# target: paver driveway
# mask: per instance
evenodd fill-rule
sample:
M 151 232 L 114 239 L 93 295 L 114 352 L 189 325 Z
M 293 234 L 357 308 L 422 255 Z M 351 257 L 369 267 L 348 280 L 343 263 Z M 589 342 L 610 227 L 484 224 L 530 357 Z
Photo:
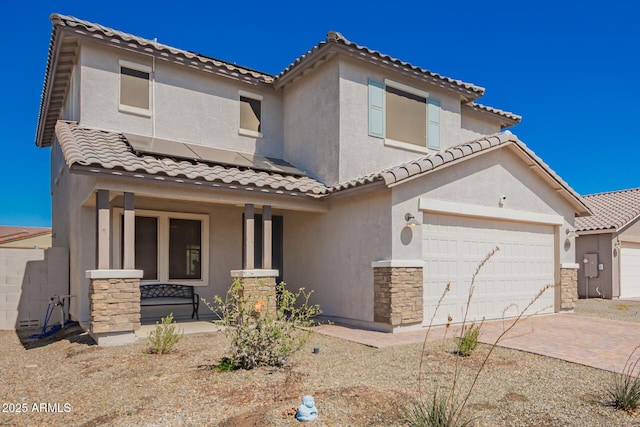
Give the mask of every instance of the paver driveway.
M 621 372 L 629 355 L 640 342 L 640 323 L 619 321 L 571 314 L 536 315 L 522 320 L 500 340 L 500 346 L 529 352 L 560 359 L 605 370 Z M 392 334 L 358 329 L 335 325 L 323 325 L 316 329 L 318 333 L 357 342 L 374 347 L 382 347 L 423 342 L 425 335 L 424 330 Z M 485 343 L 493 343 L 510 321 L 485 322 L 479 339 Z M 445 327 L 434 327 L 429 334 L 429 342 L 441 339 L 445 332 Z M 453 326 L 447 333 L 454 334 L 460 327 Z

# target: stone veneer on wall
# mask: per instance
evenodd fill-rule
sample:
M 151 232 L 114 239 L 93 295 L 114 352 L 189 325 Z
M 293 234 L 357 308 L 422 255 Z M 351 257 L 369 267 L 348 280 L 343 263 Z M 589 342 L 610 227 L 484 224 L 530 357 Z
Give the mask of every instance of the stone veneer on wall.
M 231 273 L 232 278 L 240 280 L 242 286 L 241 297 L 246 298 L 251 307 L 255 305 L 258 301 L 262 301 L 269 312 L 275 315 L 277 310 L 276 301 L 276 278 L 278 275 L 278 270 L 270 269 L 253 269 L 249 270 L 232 270 Z
M 275 277 L 248 277 L 240 279 L 242 289 L 240 296 L 248 299 L 249 307 L 253 307 L 258 301 L 262 301 L 269 313 L 276 315 L 275 314 L 277 310 L 276 302 Z
M 102 334 L 132 332 L 140 328 L 140 278 L 106 278 L 104 279 L 92 279 L 89 290 L 90 306 L 90 333 L 95 334 Z
M 374 267 L 374 321 L 388 324 L 392 326 L 398 326 L 418 323 L 423 321 L 423 267 Z
M 578 272 L 577 268 L 561 268 L 560 273 L 560 293 L 561 297 L 560 306 L 560 311 L 572 311 L 575 307 L 578 298 L 577 285 L 577 276 Z

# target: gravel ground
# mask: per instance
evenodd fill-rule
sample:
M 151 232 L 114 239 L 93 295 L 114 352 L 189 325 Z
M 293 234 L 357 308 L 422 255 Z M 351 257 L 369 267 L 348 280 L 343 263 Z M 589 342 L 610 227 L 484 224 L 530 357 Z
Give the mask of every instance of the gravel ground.
M 185 336 L 178 344 L 177 352 L 161 356 L 145 354 L 144 343 L 103 349 L 92 344 L 86 335 L 71 331 L 66 336 L 33 345 L 9 331 L 0 331 L 0 425 L 149 426 L 215 425 L 222 426 L 299 426 L 293 416 L 303 394 L 314 394 L 320 415 L 318 426 L 401 426 L 405 407 L 418 396 L 417 376 L 422 346 L 412 345 L 375 349 L 330 337 L 314 335 L 304 349 L 293 357 L 288 368 L 218 373 L 209 368 L 229 349 L 225 338 L 220 333 Z M 612 373 L 510 349 L 496 348 L 484 368 L 469 400 L 465 414 L 476 419 L 475 426 L 639 426 L 640 418 L 614 409 L 608 402 L 606 387 L 612 380 Z M 490 347 L 482 346 L 469 358 L 461 359 L 452 354 L 452 340 L 430 344 L 424 362 L 423 389 L 427 397 L 437 387 L 449 391 L 455 371 L 459 369 L 458 388 L 464 392 Z M 640 304 L 625 302 L 627 309 L 616 307 L 621 301 L 580 301 L 576 313 L 637 321 Z M 320 347 L 320 354 L 312 354 L 312 347 Z

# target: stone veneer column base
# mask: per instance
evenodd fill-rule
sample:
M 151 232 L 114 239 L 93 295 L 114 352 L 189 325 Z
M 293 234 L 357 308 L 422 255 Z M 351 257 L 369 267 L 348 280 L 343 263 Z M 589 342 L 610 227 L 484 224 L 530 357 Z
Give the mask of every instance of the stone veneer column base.
M 231 270 L 231 277 L 239 279 L 242 286 L 240 296 L 247 299 L 250 308 L 260 301 L 262 301 L 266 310 L 271 314 L 275 315 L 277 310 L 276 301 L 276 278 L 279 274 L 278 270 L 255 269 L 253 270 Z
M 393 327 L 419 323 L 423 322 L 423 269 L 420 262 L 384 261 L 373 262 L 374 272 L 374 321 L 388 324 Z
M 561 268 L 560 273 L 560 311 L 573 311 L 575 307 L 578 298 L 577 281 L 578 267 L 572 268 Z
M 89 333 L 98 345 L 104 346 L 125 344 L 137 341 L 135 331 L 140 328 L 140 279 L 143 274 L 142 270 L 91 270 L 86 273 L 91 282 L 89 289 L 90 306 L 89 311 Z

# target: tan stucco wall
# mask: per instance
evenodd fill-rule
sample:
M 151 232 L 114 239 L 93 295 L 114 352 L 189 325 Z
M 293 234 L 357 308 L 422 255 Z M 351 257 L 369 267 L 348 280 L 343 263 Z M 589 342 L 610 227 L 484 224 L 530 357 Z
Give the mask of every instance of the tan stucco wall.
M 153 118 L 119 111 L 119 60 L 125 60 L 151 67 L 153 63 L 151 57 L 139 55 L 114 48 L 84 42 L 80 55 L 82 98 L 80 121 L 81 125 L 144 135 L 153 135 L 154 129 L 156 137 L 245 152 L 255 152 L 264 155 L 282 157 L 282 94 L 267 86 L 256 86 L 170 63 L 159 59 L 155 61 L 155 88 L 149 89 L 156 94 L 153 106 Z M 265 96 L 262 102 L 262 139 L 238 135 L 239 118 L 238 89 Z
M 498 121 L 492 121 L 468 108 L 462 108 L 461 115 L 462 113 L 461 119 L 460 142 L 472 141 L 486 135 L 489 135 L 500 131 L 500 125 Z
M 392 228 L 398 232 L 394 233 L 392 243 L 394 259 L 421 259 L 422 247 L 419 232 L 413 231 L 414 236 L 408 244 L 399 231 L 405 224 L 404 214 L 408 212 L 419 218 L 423 217 L 418 212 L 419 197 L 436 200 L 498 208 L 500 196 L 506 196 L 504 207 L 511 210 L 559 216 L 565 218 L 561 233 L 568 227 L 573 227 L 574 219 L 574 212 L 570 204 L 533 171 L 508 148 L 502 148 L 465 161 L 461 164 L 453 167 L 448 167 L 393 188 L 392 207 Z M 567 246 L 565 239 L 560 239 L 558 249 L 560 263 L 574 263 L 575 243 L 570 239 Z
M 632 223 L 623 229 L 623 230 L 619 235 L 621 241 L 627 240 L 632 241 L 637 241 L 640 236 L 640 217 Z
M 52 246 L 52 240 L 51 233 L 40 236 L 33 237 L 11 242 L 5 243 L 0 244 L 0 247 L 25 248 L 42 248 L 40 249 L 48 248 Z
M 298 212 L 285 212 L 284 217 L 284 279 L 290 288 L 295 289 L 302 286 L 315 290 L 313 301 L 319 303 L 325 315 L 369 322 L 373 321 L 374 290 L 372 261 L 391 258 L 391 236 L 389 232 L 391 199 L 389 190 L 376 191 L 333 200 L 331 210 L 324 214 L 310 214 Z
M 313 177 L 327 184 L 334 184 L 339 181 L 339 119 L 340 115 L 339 94 L 339 73 L 336 59 L 332 60 L 318 67 L 303 78 L 284 88 L 284 158 Z
M 614 249 L 612 233 L 604 233 L 600 234 L 588 234 L 580 236 L 576 239 L 576 261 L 580 266 L 578 273 L 578 293 L 579 297 L 583 298 L 587 296 L 587 280 L 583 263 L 584 255 L 588 253 L 594 253 L 598 254 L 598 263 L 603 265 L 603 270 L 598 272 L 598 278 L 588 278 L 588 297 L 593 298 L 600 297 L 598 291 L 606 298 L 614 298 L 619 297 L 618 266 L 618 254 Z
M 384 139 L 368 136 L 368 82 L 369 78 L 381 81 L 388 79 L 428 92 L 432 96 L 441 100 L 441 148 L 458 144 L 460 140 L 460 101 L 457 96 L 419 80 L 381 69 L 364 62 L 345 57 L 339 61 L 340 79 L 340 182 L 371 173 L 412 160 L 426 154 L 425 152 L 418 152 L 386 145 Z

